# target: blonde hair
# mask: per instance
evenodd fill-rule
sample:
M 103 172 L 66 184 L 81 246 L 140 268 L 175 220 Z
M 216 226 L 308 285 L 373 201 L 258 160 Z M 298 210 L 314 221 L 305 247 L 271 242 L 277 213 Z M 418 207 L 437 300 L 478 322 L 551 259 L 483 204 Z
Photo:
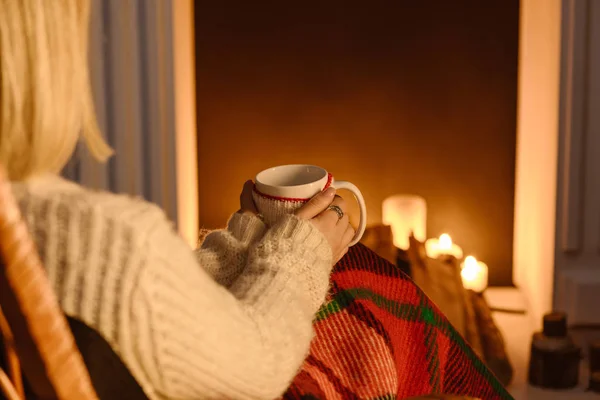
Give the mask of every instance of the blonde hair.
M 83 136 L 91 153 L 100 161 L 105 161 L 113 152 L 104 141 L 98 127 L 94 109 L 89 75 L 87 55 L 90 0 L 0 0 L 0 162 L 6 169 L 11 180 L 22 180 L 38 174 L 59 172 L 71 156 L 79 139 Z

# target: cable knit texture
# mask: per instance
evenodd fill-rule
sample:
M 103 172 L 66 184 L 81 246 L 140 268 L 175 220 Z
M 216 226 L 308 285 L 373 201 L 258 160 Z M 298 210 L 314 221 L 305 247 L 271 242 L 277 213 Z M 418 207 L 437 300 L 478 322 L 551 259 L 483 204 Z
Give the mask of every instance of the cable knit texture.
M 267 225 L 272 225 L 282 217 L 288 214 L 292 213 L 306 203 L 306 201 L 290 200 L 279 200 L 267 197 L 254 190 L 253 193 L 253 199 L 259 213 L 263 215 Z
M 81 320 L 101 334 L 121 357 L 151 399 L 244 398 L 276 398 L 285 391 L 306 356 L 313 333 L 312 320 L 326 293 L 332 260 L 331 250 L 325 239 L 311 223 L 287 214 L 267 229 L 260 219 L 248 214 L 233 214 L 226 229 L 212 232 L 205 237 L 202 247 L 194 253 L 177 234 L 160 209 L 142 200 L 87 190 L 57 177 L 43 177 L 24 183 L 13 183 L 13 189 L 60 303 L 66 314 Z

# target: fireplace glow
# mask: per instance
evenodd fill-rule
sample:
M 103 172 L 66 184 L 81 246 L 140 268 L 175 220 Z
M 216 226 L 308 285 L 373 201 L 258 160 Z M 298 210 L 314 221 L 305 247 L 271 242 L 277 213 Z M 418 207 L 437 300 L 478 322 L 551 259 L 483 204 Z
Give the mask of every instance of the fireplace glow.
M 419 196 L 413 195 L 395 195 L 387 198 L 383 201 L 382 208 L 382 217 L 384 225 L 390 225 L 392 229 L 394 246 L 401 249 L 406 250 L 409 248 L 409 237 L 412 233 L 416 239 L 423 243 L 426 239 L 426 231 L 427 209 L 425 199 Z
M 476 292 L 483 292 L 486 288 L 488 284 L 488 268 L 486 264 L 478 260 L 472 256 L 467 256 L 462 264 L 461 275 L 463 285 L 466 289 L 470 289 Z
M 428 239 L 425 244 L 426 252 L 428 257 L 433 258 L 437 258 L 441 256 L 453 256 L 458 259 L 461 259 L 463 256 L 463 252 L 462 248 L 455 244 L 453 242 L 449 234 L 444 233 L 438 239 L 436 238 Z

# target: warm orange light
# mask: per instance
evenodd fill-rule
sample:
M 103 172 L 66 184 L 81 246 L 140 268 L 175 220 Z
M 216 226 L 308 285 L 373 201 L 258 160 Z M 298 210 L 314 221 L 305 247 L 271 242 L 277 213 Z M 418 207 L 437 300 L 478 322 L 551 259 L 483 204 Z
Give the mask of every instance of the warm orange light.
M 192 247 L 196 246 L 198 238 L 198 193 L 196 127 L 195 79 L 194 30 L 193 21 L 194 5 L 192 0 L 179 0 L 173 2 L 173 47 L 175 104 L 176 152 L 178 222 L 179 232 Z
M 427 209 L 425 199 L 419 196 L 398 194 L 388 197 L 383 201 L 382 210 L 383 224 L 391 226 L 393 235 L 393 242 L 396 247 L 405 250 L 409 249 L 409 239 L 411 232 L 418 241 L 423 242 L 426 240 L 426 227 Z
M 458 259 L 461 259 L 463 256 L 463 252 L 462 248 L 455 244 L 453 242 L 449 234 L 444 233 L 439 238 L 428 239 L 425 244 L 426 252 L 428 257 L 433 258 L 437 258 L 441 256 L 453 256 Z
M 474 256 L 467 256 L 462 264 L 461 275 L 463 285 L 466 289 L 470 289 L 476 292 L 482 292 L 487 288 L 488 282 L 488 268 L 486 264 L 477 260 Z
M 561 0 L 522 0 L 520 4 L 518 104 L 515 190 L 513 276 L 515 285 L 522 290 L 530 307 L 528 313 L 536 325 L 542 321 L 542 315 L 552 309 L 555 246 L 556 196 L 559 124 L 561 105 L 561 61 L 573 58 L 565 48 L 561 36 L 562 4 Z M 584 76 L 581 82 L 587 82 Z M 565 87 L 572 86 L 566 82 Z
M 439 239 L 439 245 L 441 250 L 450 250 L 452 247 L 452 240 L 450 236 L 447 234 L 445 233 L 441 235 Z

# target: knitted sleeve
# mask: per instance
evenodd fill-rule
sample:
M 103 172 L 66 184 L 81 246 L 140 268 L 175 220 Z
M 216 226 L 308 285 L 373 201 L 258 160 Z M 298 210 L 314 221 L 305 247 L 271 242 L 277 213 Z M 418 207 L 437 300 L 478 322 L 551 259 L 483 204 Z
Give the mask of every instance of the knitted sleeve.
M 133 323 L 135 339 L 132 351 L 146 382 L 153 382 L 145 389 L 160 398 L 194 399 L 199 398 L 273 399 L 281 395 L 289 385 L 307 354 L 312 336 L 312 319 L 326 295 L 332 263 L 331 248 L 320 232 L 310 223 L 290 215 L 285 217 L 267 231 L 261 240 L 250 246 L 245 267 L 228 288 L 216 284 L 198 263 L 183 241 L 167 226 L 150 232 L 146 263 L 132 298 L 132 308 L 137 310 Z M 235 244 L 234 234 L 222 236 L 222 246 Z
M 235 213 L 230 217 L 226 229 L 212 231 L 205 237 L 200 246 L 195 252 L 197 258 L 199 263 L 214 280 L 221 285 L 228 287 L 232 284 L 233 280 L 237 278 L 246 264 L 249 246 L 255 243 L 264 235 L 266 228 L 264 224 L 257 216 L 247 213 Z

